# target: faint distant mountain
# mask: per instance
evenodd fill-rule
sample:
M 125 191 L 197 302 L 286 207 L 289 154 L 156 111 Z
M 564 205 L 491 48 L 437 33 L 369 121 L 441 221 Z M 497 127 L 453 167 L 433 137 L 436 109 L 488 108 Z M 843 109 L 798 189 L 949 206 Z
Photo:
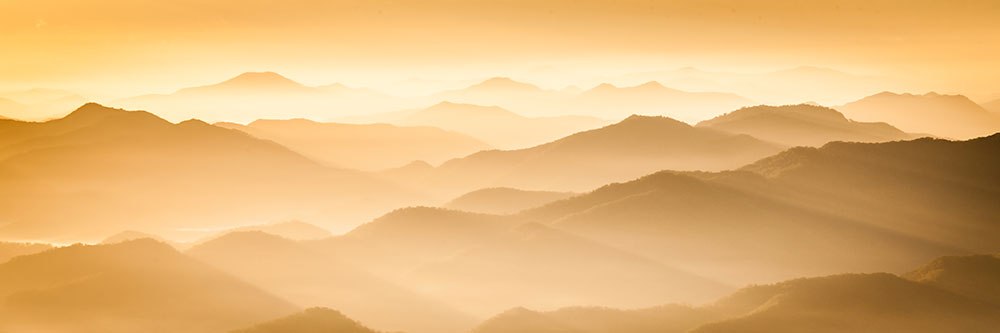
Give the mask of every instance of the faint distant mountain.
M 574 134 L 552 142 L 526 149 L 502 151 L 484 151 L 459 159 L 451 160 L 438 167 L 432 175 L 421 183 L 424 188 L 452 195 L 486 187 L 509 187 L 532 190 L 563 191 L 578 191 L 590 189 L 610 182 L 627 180 L 664 169 L 683 170 L 719 170 L 735 168 L 781 150 L 780 146 L 758 140 L 747 135 L 735 135 L 707 128 L 699 128 L 665 117 L 632 116 L 618 123 L 597 129 Z
M 12 258 L 23 255 L 27 255 L 41 252 L 52 248 L 52 246 L 47 244 L 41 243 L 10 242 L 0 241 L 0 264 L 4 263 Z
M 132 112 L 88 103 L 64 118 L 40 123 L 0 121 L 0 185 L 7 191 L 0 191 L 0 199 L 11 206 L 0 211 L 0 219 L 13 222 L 0 227 L 0 233 L 12 238 L 39 239 L 97 239 L 122 230 L 135 229 L 153 232 L 175 239 L 193 236 L 180 229 L 244 225 L 251 221 L 269 221 L 293 218 L 342 220 L 347 225 L 351 219 L 366 219 L 409 200 L 397 201 L 412 193 L 358 172 L 327 168 L 275 143 L 254 138 L 242 132 L 213 126 L 195 120 L 174 124 L 145 112 Z M 60 206 L 58 210 L 35 208 L 42 203 Z
M 704 325 L 691 331 L 696 333 L 719 332 L 961 332 L 987 332 L 1000 325 L 1000 307 L 961 296 L 926 285 L 906 280 L 893 275 L 883 273 L 879 274 L 853 274 L 793 280 L 771 285 L 748 287 L 718 302 L 714 306 L 720 308 L 743 308 L 745 315 Z
M 171 246 L 177 249 L 182 249 L 181 244 L 167 240 L 159 236 L 147 233 L 131 230 L 126 230 L 108 237 L 101 241 L 101 244 L 114 244 L 131 241 L 142 239 L 151 239 Z
M 33 104 L 56 100 L 77 95 L 77 94 L 71 91 L 59 89 L 36 88 L 25 90 L 0 92 L 0 98 L 8 99 L 16 101 L 20 103 L 29 104 Z
M 985 109 L 994 113 L 995 114 L 1000 114 L 1000 99 L 999 99 L 981 104 L 981 106 Z
M 301 332 L 325 332 L 348 333 L 377 333 L 377 331 L 372 330 L 353 320 L 334 309 L 318 308 L 309 308 L 301 312 L 277 319 L 257 324 L 249 328 L 232 331 L 232 333 L 278 333 Z
M 496 147 L 506 149 L 527 147 L 547 142 L 580 131 L 604 126 L 608 121 L 592 117 L 574 116 L 541 117 L 535 118 L 525 117 L 496 106 L 485 106 L 442 102 L 427 108 L 379 114 L 368 116 L 345 118 L 345 121 L 356 123 L 387 123 L 403 126 L 431 126 L 462 133 L 478 138 Z
M 117 100 L 112 102 L 116 106 L 148 110 L 168 120 L 177 121 L 194 118 L 210 121 L 248 122 L 258 119 L 277 119 L 300 118 L 327 119 L 338 115 L 341 110 L 350 110 L 354 113 L 377 112 L 400 108 L 409 105 L 369 89 L 357 89 L 338 84 L 316 87 L 309 87 L 273 72 L 248 72 L 215 84 L 180 89 L 172 94 L 151 94 Z
M 317 93 L 320 89 L 311 88 L 294 81 L 274 72 L 247 72 L 222 82 L 209 85 L 180 89 L 175 93 L 179 95 L 188 94 L 245 94 L 268 93 Z
M 611 84 L 604 83 L 583 92 L 575 98 L 572 104 L 574 108 L 584 108 L 596 113 L 612 115 L 618 117 L 630 114 L 667 115 L 673 118 L 688 121 L 697 121 L 728 110 L 751 105 L 753 102 L 736 94 L 709 92 L 689 92 L 668 88 L 655 81 L 651 81 L 640 85 L 627 87 L 617 87 Z
M 989 302 L 1000 307 L 1000 258 L 994 255 L 973 255 L 969 256 L 947 256 L 938 258 L 926 265 L 904 275 L 905 278 L 946 290 L 971 298 Z
M 240 130 L 259 138 L 275 141 L 327 165 L 366 170 L 378 170 L 401 166 L 416 160 L 422 160 L 437 164 L 449 159 L 466 155 L 490 148 L 490 146 L 469 136 L 432 127 L 401 127 L 385 124 L 354 124 L 320 123 L 304 119 L 290 120 L 257 120 L 247 125 L 242 125 L 231 123 L 217 123 L 216 126 Z
M 1000 115 L 992 113 L 962 95 L 942 95 L 931 92 L 923 95 L 905 94 L 897 94 L 889 92 L 882 92 L 835 108 L 842 112 L 849 118 L 860 121 L 887 122 L 906 132 L 917 133 L 928 133 L 939 136 L 957 139 L 966 139 L 989 135 L 1000 131 Z
M 486 315 L 520 304 L 532 307 L 548 308 L 582 304 L 597 304 L 620 307 L 652 306 L 668 300 L 676 302 L 700 303 L 722 295 L 731 290 L 727 286 L 681 270 L 565 232 L 538 224 L 528 223 L 499 234 L 497 238 L 460 251 L 455 254 L 424 265 L 410 275 L 419 290 L 435 291 L 448 296 L 456 305 L 471 312 Z
M 295 306 L 203 263 L 180 254 L 169 246 L 149 239 L 109 245 L 76 245 L 16 258 L 0 266 L 0 309 L 4 314 L 0 331 L 69 332 L 218 332 L 248 326 L 264 318 L 278 317 L 298 310 Z
M 0 115 L 7 118 L 25 121 L 43 121 L 62 116 L 66 114 L 66 110 L 70 110 L 86 102 L 85 98 L 81 96 L 67 91 L 46 89 L 31 89 L 31 90 L 0 93 Z
M 674 88 L 690 91 L 711 91 L 730 92 L 753 100 L 759 103 L 777 105 L 796 103 L 807 100 L 813 100 L 825 105 L 836 105 L 863 96 L 873 94 L 891 87 L 895 89 L 912 89 L 890 78 L 865 75 L 858 75 L 829 68 L 810 66 L 800 66 L 781 70 L 749 73 L 710 71 L 689 67 L 672 70 L 634 73 L 618 77 L 604 78 L 602 82 L 609 82 L 622 85 L 635 85 L 651 81 L 656 81 Z
M 575 195 L 575 193 L 567 192 L 537 191 L 529 191 L 510 188 L 496 187 L 498 188 L 487 188 L 467 193 L 446 203 L 443 207 L 451 209 L 490 214 L 512 214 L 522 210 L 539 206 Z
M 910 139 L 915 136 L 905 133 L 885 123 L 866 123 L 849 120 L 836 110 L 819 106 L 800 104 L 801 105 L 771 106 L 759 106 L 744 108 L 701 122 L 696 126 L 711 128 L 733 133 L 750 135 L 757 138 L 790 146 L 819 146 L 832 141 L 879 142 Z
M 463 89 L 446 91 L 430 96 L 432 99 L 482 105 L 493 105 L 531 115 L 563 115 L 568 113 L 606 118 L 619 118 L 631 114 L 664 115 L 689 121 L 705 119 L 728 110 L 753 104 L 748 99 L 729 93 L 707 92 L 689 92 L 668 88 L 656 82 L 649 82 L 635 86 L 617 87 L 611 84 L 604 83 L 583 92 L 578 89 L 551 90 L 501 77 L 490 79 Z
M 296 240 L 306 240 L 326 238 L 332 236 L 329 231 L 320 227 L 301 221 L 287 221 L 258 225 L 254 225 L 241 227 L 230 230 L 235 232 L 250 231 L 259 231 L 289 239 Z
M 440 302 L 393 284 L 370 274 L 361 268 L 339 260 L 291 240 L 257 231 L 229 233 L 191 248 L 185 253 L 303 306 L 325 306 L 339 309 L 349 316 L 379 328 L 423 333 L 464 331 L 473 324 L 474 320 Z M 361 252 L 351 255 L 364 256 Z

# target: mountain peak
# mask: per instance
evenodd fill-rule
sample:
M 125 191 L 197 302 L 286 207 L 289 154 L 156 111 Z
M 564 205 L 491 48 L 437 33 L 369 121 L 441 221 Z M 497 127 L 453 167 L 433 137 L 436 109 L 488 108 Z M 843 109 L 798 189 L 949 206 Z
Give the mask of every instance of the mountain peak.
M 236 89 L 240 90 L 251 89 L 264 89 L 272 91 L 281 90 L 292 91 L 299 90 L 310 89 L 302 84 L 274 72 L 247 72 L 238 75 L 223 82 L 207 86 L 188 88 L 182 89 L 181 92 L 193 92 L 202 91 L 206 89 Z
M 493 77 L 470 87 L 470 88 L 487 89 L 517 90 L 530 91 L 540 91 L 541 88 L 531 84 L 516 81 L 508 77 Z

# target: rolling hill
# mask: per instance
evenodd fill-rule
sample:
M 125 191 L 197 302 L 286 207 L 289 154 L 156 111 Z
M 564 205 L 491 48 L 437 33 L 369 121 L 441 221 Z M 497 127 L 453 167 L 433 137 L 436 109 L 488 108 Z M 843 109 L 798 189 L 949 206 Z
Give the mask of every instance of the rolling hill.
M 586 333 L 609 332 L 634 333 L 671 332 L 946 332 L 987 332 L 1000 323 L 1000 305 L 976 299 L 980 292 L 996 288 L 985 281 L 995 281 L 999 276 L 996 270 L 955 270 L 944 268 L 952 284 L 966 293 L 955 293 L 930 280 L 914 282 L 886 273 L 864 274 L 842 274 L 820 277 L 794 279 L 773 284 L 747 286 L 711 304 L 696 307 L 674 304 L 638 309 L 619 309 L 603 307 L 571 307 L 550 311 L 534 311 L 519 307 L 506 311 L 483 322 L 471 332 L 478 333 L 520 332 L 525 333 Z M 941 258 L 914 272 L 919 276 L 942 274 L 943 262 L 977 262 L 973 266 L 981 268 L 985 255 Z
M 879 142 L 912 139 L 914 135 L 905 133 L 885 123 L 866 123 L 849 120 L 835 110 L 819 106 L 800 104 L 800 105 L 770 106 L 757 106 L 744 108 L 698 123 L 698 127 L 711 128 L 732 133 L 749 135 L 764 140 L 790 146 L 820 146 L 828 142 L 837 141 L 866 142 Z
M 184 253 L 245 280 L 301 306 L 324 306 L 338 309 L 350 317 L 382 329 L 420 333 L 445 332 L 461 332 L 474 324 L 473 318 L 440 302 L 379 278 L 354 265 L 334 259 L 327 255 L 291 240 L 257 231 L 231 232 L 195 246 Z
M 459 159 L 450 160 L 437 168 L 425 179 L 409 177 L 419 187 L 451 197 L 473 190 L 490 187 L 510 187 L 528 190 L 563 191 L 583 191 L 611 182 L 628 180 L 664 169 L 683 170 L 722 170 L 735 168 L 780 151 L 780 146 L 743 135 L 735 135 L 711 129 L 699 128 L 665 117 L 631 116 L 623 121 L 597 129 L 574 134 L 546 144 L 519 150 L 506 150 L 484 151 Z
M 610 122 L 599 118 L 578 116 L 526 117 L 496 106 L 486 106 L 454 103 L 445 101 L 423 109 L 417 109 L 346 118 L 342 120 L 353 123 L 386 123 L 401 126 L 430 126 L 466 134 L 484 141 L 495 147 L 503 149 L 523 148 L 545 143 L 576 132 L 592 129 L 605 125 Z
M 145 239 L 109 245 L 74 245 L 16 258 L 0 266 L 0 312 L 4 312 L 4 320 L 0 321 L 0 331 L 65 332 L 220 332 L 247 326 L 264 318 L 272 318 L 289 314 L 298 310 L 295 306 L 197 260 L 184 256 L 169 246 L 149 239 Z
M 851 119 L 859 121 L 886 122 L 904 131 L 912 133 L 926 133 L 953 139 L 969 139 L 989 135 L 1000 131 L 1000 116 L 990 112 L 962 95 L 944 95 L 931 92 L 923 95 L 884 92 L 857 100 L 835 108 Z
M 295 314 L 269 321 L 257 324 L 249 328 L 231 331 L 231 333 L 275 333 L 298 332 L 325 332 L 348 333 L 376 333 L 378 332 L 368 328 L 344 315 L 338 311 L 326 308 L 314 307 Z
M 665 115 L 672 118 L 690 122 L 702 120 L 725 111 L 752 105 L 752 101 L 737 95 L 728 93 L 706 92 L 690 92 L 669 88 L 655 81 L 650 81 L 636 86 L 620 87 L 607 83 L 601 84 L 591 89 L 584 91 L 574 98 L 570 105 L 578 112 L 585 110 L 590 114 L 606 114 L 622 117 L 632 114 L 657 115 Z
M 358 172 L 328 168 L 273 142 L 257 139 L 238 131 L 213 126 L 195 120 L 174 124 L 145 112 L 113 109 L 94 104 L 86 104 L 64 118 L 40 123 L 0 121 L 0 186 L 6 189 L 0 196 L 11 208 L 0 211 L 0 218 L 10 222 L 0 227 L 0 234 L 13 239 L 96 240 L 122 230 L 141 230 L 180 240 L 201 236 L 179 229 L 244 225 L 297 218 L 322 222 L 337 217 L 350 219 L 381 212 L 406 202 L 397 200 L 412 193 Z M 58 204 L 59 210 L 43 209 Z
M 344 168 L 367 170 L 380 170 L 402 166 L 416 160 L 422 160 L 434 164 L 438 164 L 452 158 L 459 157 L 490 148 L 487 144 L 468 136 L 431 127 L 402 127 L 385 124 L 354 124 L 320 123 L 304 119 L 292 119 L 290 120 L 257 120 L 246 125 L 231 123 L 217 123 L 216 126 L 239 130 L 259 138 L 274 141 L 324 164 Z
M 497 187 L 477 190 L 462 195 L 446 203 L 443 207 L 450 209 L 489 214 L 513 214 L 522 210 L 539 206 L 573 196 L 576 193 L 566 192 L 536 191 L 529 191 L 510 188 Z

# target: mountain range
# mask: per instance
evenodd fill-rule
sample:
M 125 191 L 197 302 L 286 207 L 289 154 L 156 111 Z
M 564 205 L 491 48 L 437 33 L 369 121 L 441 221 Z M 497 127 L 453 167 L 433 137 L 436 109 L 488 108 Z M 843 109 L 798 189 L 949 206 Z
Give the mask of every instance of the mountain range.
M 746 135 L 731 134 L 713 129 L 695 127 L 666 117 L 631 116 L 623 121 L 597 129 L 581 132 L 544 144 L 525 149 L 484 151 L 446 162 L 430 172 L 422 171 L 418 174 L 403 174 L 394 176 L 397 181 L 450 197 L 473 190 L 490 187 L 509 187 L 528 190 L 564 191 L 582 191 L 615 181 L 623 181 L 664 169 L 683 170 L 722 170 L 735 168 L 780 151 L 783 146 L 762 141 Z
M 768 285 L 749 286 L 705 306 L 666 305 L 632 310 L 594 307 L 574 307 L 542 312 L 519 308 L 511 309 L 485 321 L 471 332 L 478 333 L 522 332 L 527 333 L 555 332 L 572 333 L 611 332 L 634 333 L 661 332 L 871 332 L 903 331 L 908 332 L 986 332 L 1000 323 L 1000 303 L 977 300 L 980 289 L 953 292 L 923 280 L 901 277 L 885 273 L 869 274 L 845 274 L 790 280 Z M 984 263 L 982 259 L 1000 261 L 991 256 L 941 258 L 929 265 L 937 267 L 934 271 L 972 281 L 979 279 L 994 281 L 1000 276 L 996 274 L 997 263 Z M 940 260 L 955 261 L 977 260 L 976 271 L 992 273 L 987 275 L 972 274 L 967 270 L 944 268 L 939 265 Z M 917 272 L 927 271 L 928 267 L 921 267 Z
M 343 121 L 355 123 L 386 123 L 401 126 L 430 126 L 466 134 L 484 141 L 497 148 L 505 149 L 524 148 L 548 142 L 573 133 L 606 125 L 609 121 L 593 117 L 579 116 L 526 117 L 496 106 L 485 106 L 470 104 L 460 104 L 445 101 L 426 108 L 400 111 L 364 116 L 344 118 Z
M 697 123 L 698 127 L 711 128 L 732 133 L 749 135 L 764 140 L 790 146 L 819 146 L 834 141 L 869 142 L 878 142 L 913 139 L 916 135 L 906 133 L 886 123 L 869 123 L 852 121 L 836 110 L 814 105 L 800 104 L 781 106 L 757 106 L 744 108 Z
M 990 135 L 1000 130 L 1000 115 L 989 111 L 962 95 L 944 95 L 931 92 L 923 95 L 882 92 L 835 108 L 853 120 L 877 122 L 887 122 L 904 131 L 915 133 L 927 133 L 942 137 L 956 139 L 967 139 Z
M 4 312 L 4 320 L 0 321 L 0 331 L 65 332 L 137 332 L 219 332 L 248 326 L 265 318 L 272 318 L 289 314 L 298 310 L 294 305 L 178 252 L 167 245 L 147 239 L 109 245 L 74 245 L 16 258 L 0 265 L 0 312 Z
M 215 123 L 216 126 L 239 130 L 262 139 L 274 141 L 327 165 L 344 168 L 366 170 L 379 170 L 398 167 L 417 160 L 438 164 L 452 158 L 464 156 L 478 151 L 490 149 L 488 144 L 463 134 L 447 131 L 433 127 L 403 127 L 385 124 L 355 124 L 321 123 L 303 119 L 289 120 L 257 120 L 245 125 L 230 123 Z
M 174 124 L 146 112 L 115 109 L 87 103 L 64 118 L 38 123 L 0 120 L 0 186 L 8 190 L 0 192 L 0 199 L 10 205 L 0 212 L 0 219 L 10 222 L 0 225 L 0 235 L 14 239 L 98 239 L 125 229 L 143 230 L 170 237 L 196 237 L 183 229 L 255 224 L 288 219 L 322 220 L 356 218 L 403 204 L 413 198 L 412 193 L 358 172 L 329 168 L 273 142 L 258 139 L 239 131 L 217 127 L 195 120 Z M 59 205 L 59 210 L 41 209 L 49 205 Z

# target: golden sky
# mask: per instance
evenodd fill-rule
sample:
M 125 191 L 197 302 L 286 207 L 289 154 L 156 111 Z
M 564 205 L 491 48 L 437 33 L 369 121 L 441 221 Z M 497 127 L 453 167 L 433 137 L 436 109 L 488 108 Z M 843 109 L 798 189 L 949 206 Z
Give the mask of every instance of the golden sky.
M 357 82 L 416 76 L 459 77 L 497 75 L 547 65 L 570 71 L 604 73 L 669 69 L 690 66 L 711 70 L 756 71 L 808 65 L 829 67 L 856 73 L 887 74 L 939 84 L 939 91 L 966 91 L 973 94 L 1000 94 L 1000 88 L 993 88 L 993 78 L 1000 77 L 1000 1 L 628 1 L 539 1 L 533 0 L 471 1 L 157 0 L 0 0 L 0 89 L 19 89 L 39 86 L 97 90 L 106 93 L 164 92 L 185 86 L 215 82 L 244 71 L 275 71 L 309 84 Z

